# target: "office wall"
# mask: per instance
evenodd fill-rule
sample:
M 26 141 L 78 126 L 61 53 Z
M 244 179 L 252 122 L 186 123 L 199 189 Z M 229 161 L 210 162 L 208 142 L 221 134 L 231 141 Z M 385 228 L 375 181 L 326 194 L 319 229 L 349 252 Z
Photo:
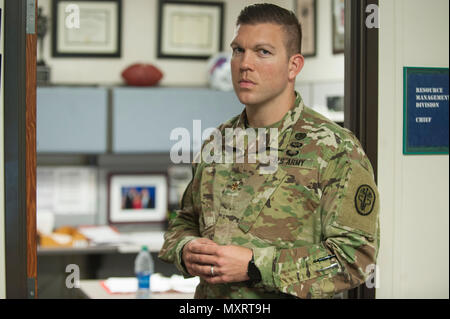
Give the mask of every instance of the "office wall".
M 157 46 L 158 0 L 123 0 L 122 45 L 122 58 L 51 58 L 51 34 L 50 30 L 44 41 L 44 59 L 52 68 L 51 78 L 53 83 L 104 84 L 117 84 L 122 82 L 120 72 L 129 65 L 137 62 L 150 63 L 155 65 L 163 71 L 164 77 L 160 85 L 206 86 L 207 82 L 205 61 L 157 59 Z M 225 4 L 224 31 L 224 41 L 223 46 L 224 50 L 230 50 L 229 45 L 233 37 L 235 20 L 242 8 L 248 4 L 260 2 L 270 2 L 289 9 L 293 9 L 293 0 L 256 1 L 246 0 L 222 0 Z M 39 6 L 44 9 L 44 15 L 51 16 L 51 0 L 39 0 Z
M 157 59 L 156 54 L 158 11 L 157 0 L 123 0 L 122 57 L 114 59 L 106 58 L 97 59 L 87 58 L 52 58 L 51 53 L 51 28 L 44 41 L 44 59 L 52 68 L 52 82 L 56 83 L 111 84 L 116 84 L 121 82 L 120 72 L 127 66 L 136 62 L 152 63 L 159 67 L 165 75 L 160 85 L 182 85 L 203 86 L 207 84 L 206 61 Z M 344 81 L 344 54 L 333 55 L 332 50 L 332 18 L 331 0 L 317 0 L 317 55 L 306 59 L 305 67 L 298 78 L 298 82 L 331 81 Z M 224 37 L 223 48 L 229 51 L 229 45 L 234 35 L 234 29 L 235 21 L 241 9 L 250 4 L 261 2 L 268 2 L 276 4 L 291 10 L 295 10 L 293 0 L 222 0 L 225 4 Z M 38 5 L 44 9 L 44 15 L 51 16 L 51 0 L 40 0 Z
M 344 73 L 345 63 L 344 54 L 333 54 L 332 43 L 332 0 L 317 0 L 316 4 L 317 8 L 317 41 L 316 56 L 306 58 L 304 67 L 297 79 L 297 83 L 301 84 L 305 82 L 344 82 Z
M 449 156 L 406 156 L 402 155 L 403 103 L 403 66 L 448 67 L 449 51 L 449 0 L 424 1 L 420 0 L 380 0 L 379 95 L 379 126 L 378 177 L 381 201 L 381 246 L 379 258 L 379 272 L 380 286 L 377 292 L 377 298 L 449 298 Z
M 1 9 L 0 18 L 0 88 L 0 299 L 6 298 L 6 291 L 5 264 L 5 234 L 4 223 L 5 219 L 4 200 L 4 155 L 3 116 L 3 64 L 3 39 L 4 37 L 3 18 L 4 0 L 0 0 L 0 11 Z

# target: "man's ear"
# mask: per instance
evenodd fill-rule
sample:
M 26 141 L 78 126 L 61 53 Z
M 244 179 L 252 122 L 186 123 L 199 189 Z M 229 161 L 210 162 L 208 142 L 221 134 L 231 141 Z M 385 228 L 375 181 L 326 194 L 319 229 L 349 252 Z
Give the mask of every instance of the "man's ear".
M 292 56 L 291 55 L 289 62 L 289 70 L 288 77 L 289 75 L 289 80 L 294 80 L 298 74 L 299 74 L 302 69 L 304 65 L 304 57 L 300 54 L 296 54 Z

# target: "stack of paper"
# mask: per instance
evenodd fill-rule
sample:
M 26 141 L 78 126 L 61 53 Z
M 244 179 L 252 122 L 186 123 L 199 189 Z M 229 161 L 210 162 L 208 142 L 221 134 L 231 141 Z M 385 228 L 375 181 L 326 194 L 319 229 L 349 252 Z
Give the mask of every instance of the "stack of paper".
M 183 276 L 176 275 L 172 275 L 170 279 L 170 285 L 171 289 L 179 292 L 186 293 L 194 293 L 197 286 L 200 282 L 199 277 L 195 277 L 187 279 L 186 278 L 185 280 Z
M 171 290 L 183 293 L 193 293 L 200 281 L 198 277 L 188 279 L 184 279 L 182 276 L 174 275 L 171 278 L 165 277 L 158 273 L 151 275 L 150 284 L 152 292 L 165 292 Z M 121 278 L 117 277 L 111 277 L 101 282 L 102 287 L 110 294 L 125 293 L 136 293 L 138 285 L 137 279 L 133 277 L 125 277 Z
M 120 293 L 135 293 L 137 290 L 137 284 L 138 286 L 137 278 L 119 278 L 111 277 L 106 280 L 101 282 L 101 284 L 106 291 L 111 294 Z
M 135 251 L 139 251 L 142 245 L 146 245 L 150 251 L 158 251 L 162 248 L 164 241 L 164 232 L 160 231 L 161 232 L 136 232 L 121 234 L 121 238 L 123 243 L 129 247 L 133 248 L 133 247 L 138 249 Z M 126 247 L 121 247 L 120 250 L 122 252 L 126 250 Z
M 91 243 L 100 245 L 103 244 L 119 244 L 122 242 L 122 238 L 119 232 L 118 232 L 113 228 L 109 226 L 83 226 L 79 228 L 79 232 L 91 241 Z

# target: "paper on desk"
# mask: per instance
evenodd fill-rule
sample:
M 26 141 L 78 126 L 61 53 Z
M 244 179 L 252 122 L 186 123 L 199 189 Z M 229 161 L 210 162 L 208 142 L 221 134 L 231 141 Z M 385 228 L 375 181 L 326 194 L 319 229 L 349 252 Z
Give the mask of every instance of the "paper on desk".
M 94 244 L 119 244 L 122 242 L 122 238 L 120 234 L 116 230 L 111 227 L 106 225 L 107 226 L 80 226 L 78 230 L 82 234 L 90 240 Z
M 54 228 L 55 220 L 54 214 L 51 211 L 41 210 L 37 212 L 37 216 L 36 227 L 38 232 L 43 235 L 47 235 L 48 236 L 52 234 Z
M 200 281 L 198 277 L 186 279 L 178 275 L 173 275 L 171 278 L 165 277 L 158 273 L 154 273 L 150 278 L 151 291 L 156 293 L 159 292 L 165 292 L 171 290 L 183 293 L 193 293 Z M 111 277 L 100 283 L 106 291 L 111 294 L 124 293 L 135 293 L 137 290 L 138 283 L 136 278 L 132 277 L 126 277 L 122 278 L 116 277 Z
M 162 248 L 164 241 L 164 232 L 137 232 L 122 234 L 121 235 L 122 242 L 127 246 L 120 247 L 118 251 L 127 251 L 125 250 L 133 251 L 133 249 L 139 251 L 142 245 L 146 245 L 150 251 L 158 251 Z
M 111 277 L 101 282 L 102 287 L 109 293 L 111 294 L 120 293 L 135 293 L 137 290 L 137 284 L 138 286 L 137 278 L 132 277 L 128 278 L 121 278 Z
M 187 279 L 184 279 L 184 277 L 177 275 L 173 275 L 170 279 L 170 286 L 173 290 L 184 293 L 194 293 L 197 286 L 200 282 L 199 277 L 195 277 Z

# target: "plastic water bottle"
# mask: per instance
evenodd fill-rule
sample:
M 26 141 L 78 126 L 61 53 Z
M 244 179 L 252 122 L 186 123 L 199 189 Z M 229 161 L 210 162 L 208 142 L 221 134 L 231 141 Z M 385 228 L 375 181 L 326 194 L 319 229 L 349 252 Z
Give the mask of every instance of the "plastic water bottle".
M 142 246 L 141 250 L 137 256 L 135 260 L 135 273 L 137 278 L 138 284 L 138 288 L 136 296 L 137 299 L 146 299 L 150 297 L 151 290 L 150 289 L 150 277 L 154 270 L 154 263 L 150 253 L 149 252 L 147 246 Z

